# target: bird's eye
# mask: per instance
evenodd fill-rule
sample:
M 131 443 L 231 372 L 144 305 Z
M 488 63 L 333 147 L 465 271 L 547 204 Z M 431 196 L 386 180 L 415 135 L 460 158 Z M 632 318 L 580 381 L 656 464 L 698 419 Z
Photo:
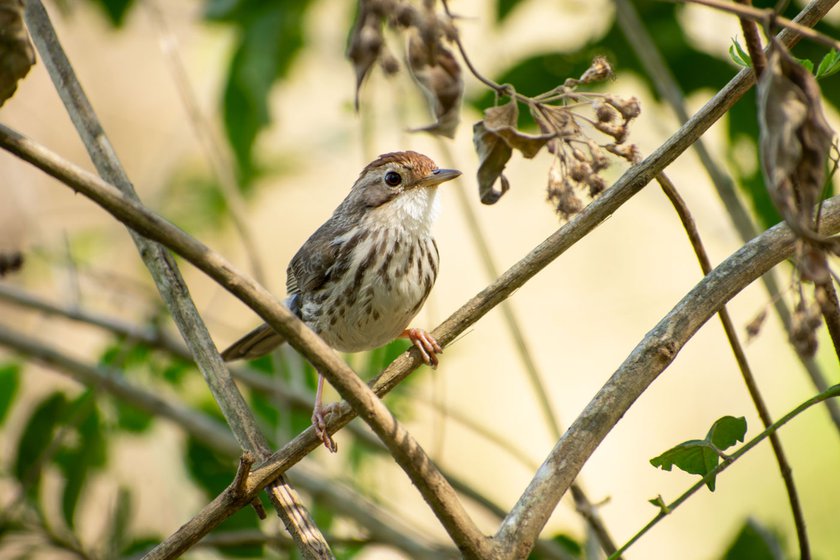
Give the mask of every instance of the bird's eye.
M 388 186 L 394 187 L 398 186 L 402 182 L 402 178 L 400 174 L 394 171 L 390 171 L 385 174 L 384 180 Z

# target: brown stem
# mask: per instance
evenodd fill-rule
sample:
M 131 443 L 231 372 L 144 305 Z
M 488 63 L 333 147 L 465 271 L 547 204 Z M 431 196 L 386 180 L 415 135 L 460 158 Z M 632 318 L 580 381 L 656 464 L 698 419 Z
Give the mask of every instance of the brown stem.
M 675 112 L 681 124 L 685 123 L 689 118 L 679 86 L 649 34 L 630 0 L 615 0 L 617 21 L 628 42 L 637 54 L 641 63 L 651 78 L 652 83 L 662 98 L 666 100 Z M 742 241 L 746 242 L 755 237 L 758 231 L 750 215 L 736 193 L 734 182 L 715 161 L 705 146 L 701 138 L 692 147 L 706 170 Z M 774 271 L 771 271 L 761 279 L 772 301 L 775 310 L 787 332 L 791 333 L 791 314 L 783 298 Z M 797 352 L 797 356 L 814 386 L 821 392 L 828 388 L 826 377 L 818 362 L 811 357 L 805 357 Z M 826 399 L 824 404 L 835 427 L 840 434 L 840 403 L 835 399 Z
M 746 355 L 738 338 L 736 329 L 726 307 L 722 306 L 718 313 L 727 338 L 751 398 L 765 429 L 772 425 L 773 421 L 748 362 Z M 773 432 L 770 436 L 770 441 L 786 490 L 798 538 L 801 560 L 807 560 L 811 556 L 805 521 L 791 469 L 777 433 Z M 712 267 L 695 222 L 687 206 L 674 185 L 665 174 L 661 173 L 656 179 L 674 207 L 688 236 L 690 242 L 700 264 L 702 272 L 706 275 L 711 273 Z
M 762 47 L 758 27 L 754 21 L 742 16 L 739 20 L 742 30 L 747 48 L 750 55 L 753 67 L 757 77 L 761 76 L 767 64 L 766 57 Z M 745 6 L 752 7 L 752 0 L 736 0 Z

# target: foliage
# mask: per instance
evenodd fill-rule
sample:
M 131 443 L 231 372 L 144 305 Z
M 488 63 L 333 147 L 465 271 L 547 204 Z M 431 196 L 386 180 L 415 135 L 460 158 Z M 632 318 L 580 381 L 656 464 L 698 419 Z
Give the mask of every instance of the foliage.
M 651 465 L 670 471 L 674 465 L 686 472 L 706 477 L 718 464 L 720 459 L 725 457 L 723 451 L 739 442 L 743 442 L 747 427 L 745 417 L 736 418 L 729 415 L 716 420 L 703 440 L 690 440 L 682 443 L 668 450 L 662 454 L 650 460 Z M 715 491 L 715 475 L 705 480 L 707 486 L 711 491 Z

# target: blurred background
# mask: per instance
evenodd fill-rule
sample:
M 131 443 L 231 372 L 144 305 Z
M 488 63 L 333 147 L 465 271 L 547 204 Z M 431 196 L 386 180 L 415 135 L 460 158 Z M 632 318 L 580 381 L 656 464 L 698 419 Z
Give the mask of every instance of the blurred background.
M 466 71 L 462 121 L 452 141 L 407 131 L 432 122 L 424 100 L 405 70 L 387 78 L 377 67 L 361 88 L 359 113 L 353 109 L 355 74 L 344 54 L 357 7 L 355 2 L 151 1 L 63 0 L 46 4 L 67 53 L 142 201 L 283 296 L 286 265 L 297 249 L 341 201 L 363 167 L 380 153 L 411 148 L 465 174 L 441 188 L 443 210 L 435 230 L 442 263 L 436 286 L 414 325 L 432 329 L 493 280 L 474 238 L 481 236 L 500 274 L 563 224 L 545 198 L 549 153 L 528 161 L 515 153 L 506 170 L 512 189 L 493 207 L 478 202 L 471 126 L 493 102 L 493 94 Z M 513 505 L 556 440 L 520 356 L 526 352 L 543 382 L 542 393 L 562 426 L 568 425 L 644 336 L 702 276 L 675 212 L 656 185 L 651 185 L 512 296 L 509 303 L 525 346 L 517 346 L 499 308 L 489 313 L 449 347 L 438 370 L 421 368 L 387 401 L 437 463 L 505 510 Z M 61 558 L 68 553 L 49 533 L 78 535 L 81 550 L 121 535 L 119 555 L 128 556 L 171 534 L 232 480 L 236 460 L 190 438 L 177 425 L 137 411 L 13 348 L 1 348 L 0 509 L 18 513 L 32 540 L 0 534 L 0 557 L 15 558 L 30 549 Z M 126 230 L 97 206 L 5 152 L 0 154 L 0 238 L 24 252 L 23 269 L 0 280 L 0 287 L 60 306 L 178 337 Z M 648 460 L 684 440 L 701 438 L 721 415 L 746 416 L 749 439 L 762 430 L 717 318 L 699 332 L 615 428 L 584 467 L 579 480 L 618 545 L 626 541 L 659 511 L 647 501 L 659 495 L 670 502 L 697 480 L 693 475 L 654 469 Z M 466 53 L 482 73 L 532 96 L 580 75 L 596 54 L 607 55 L 617 75 L 600 90 L 641 100 L 642 114 L 632 123 L 630 141 L 647 155 L 679 128 L 679 121 L 621 31 L 612 1 L 452 0 Z M 715 493 L 703 489 L 632 547 L 626 558 L 722 559 L 749 518 L 776 535 L 789 558 L 797 544 L 784 488 L 768 444 L 763 443 L 719 477 Z M 133 384 L 217 417 L 218 411 L 197 369 L 172 355 L 90 325 L 34 310 L 11 296 L 0 297 L 0 325 L 88 365 L 117 368 Z M 740 70 L 727 53 L 739 31 L 737 19 L 702 7 L 634 1 L 640 20 L 684 92 L 690 115 Z M 799 491 L 816 559 L 840 555 L 837 509 L 840 499 L 838 427 L 819 405 L 780 431 Z M 295 468 L 357 490 L 413 532 L 435 542 L 448 543 L 443 530 L 399 467 L 343 429 L 337 456 L 318 449 Z M 84 168 L 93 169 L 40 59 L 0 112 L 1 121 Z M 754 95 L 752 91 L 703 137 L 712 157 L 736 183 L 740 198 L 761 230 L 777 221 L 767 203 L 757 162 Z M 747 356 L 775 419 L 816 393 L 772 309 L 758 336 L 746 343 Z M 697 222 L 714 265 L 743 244 L 695 152 L 690 149 L 667 170 Z M 200 272 L 179 260 L 193 297 L 220 349 L 260 322 L 256 315 Z M 358 540 L 366 533 L 324 499 L 304 493 L 321 527 L 345 542 L 343 558 L 410 558 L 390 546 Z M 244 387 L 276 449 L 307 425 L 308 411 L 289 412 L 289 403 Z M 313 372 L 291 351 L 253 365 L 268 381 L 311 392 Z M 542 534 L 586 546 L 587 528 L 567 495 Z M 739 332 L 772 303 L 766 289 L 755 283 L 728 305 Z M 408 345 L 399 341 L 382 351 L 346 357 L 358 372 L 372 376 Z M 829 339 L 822 331 L 816 361 L 831 384 L 840 382 L 840 371 Z M 267 535 L 282 531 L 276 518 L 261 523 L 246 509 L 219 530 L 262 528 Z M 233 550 L 198 548 L 189 557 L 212 558 L 224 554 L 286 556 L 272 547 L 242 546 Z M 829 121 L 837 129 L 840 88 L 835 75 L 822 81 Z M 494 533 L 499 520 L 469 501 L 468 508 L 485 532 Z M 819 61 L 826 49 L 803 43 L 794 55 Z M 840 10 L 834 9 L 820 29 L 837 38 Z M 790 302 L 791 268 L 777 269 L 784 299 Z M 405 58 L 402 39 L 390 31 L 385 35 L 398 60 Z M 218 168 L 234 175 L 235 193 L 222 187 Z M 628 165 L 616 158 L 607 176 L 614 181 Z M 207 128 L 196 132 L 189 111 L 199 111 Z M 207 157 L 207 137 L 222 149 Z

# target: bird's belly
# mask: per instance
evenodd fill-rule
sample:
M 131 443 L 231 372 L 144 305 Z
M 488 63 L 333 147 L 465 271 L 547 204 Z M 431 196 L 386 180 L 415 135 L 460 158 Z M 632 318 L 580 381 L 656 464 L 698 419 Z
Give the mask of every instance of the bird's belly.
M 435 280 L 437 269 L 437 252 L 430 238 L 428 243 L 422 244 L 422 250 L 415 250 L 411 258 L 397 250 L 391 258 L 362 270 L 358 289 L 351 292 L 347 290 L 334 292 L 321 306 L 314 321 L 307 321 L 324 339 L 332 347 L 343 352 L 355 352 L 372 349 L 384 345 L 398 337 L 420 310 Z M 433 259 L 435 265 L 429 267 L 428 262 Z

